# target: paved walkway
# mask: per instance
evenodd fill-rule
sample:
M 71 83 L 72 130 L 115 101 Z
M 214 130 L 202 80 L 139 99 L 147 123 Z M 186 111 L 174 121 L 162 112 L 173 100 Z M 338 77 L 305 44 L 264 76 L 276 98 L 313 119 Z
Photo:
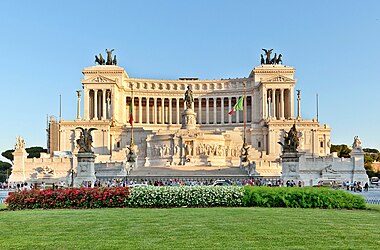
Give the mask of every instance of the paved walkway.
M 367 192 L 351 192 L 350 190 L 351 193 L 361 195 L 365 198 L 367 203 L 372 204 L 380 204 L 380 188 L 372 188 Z

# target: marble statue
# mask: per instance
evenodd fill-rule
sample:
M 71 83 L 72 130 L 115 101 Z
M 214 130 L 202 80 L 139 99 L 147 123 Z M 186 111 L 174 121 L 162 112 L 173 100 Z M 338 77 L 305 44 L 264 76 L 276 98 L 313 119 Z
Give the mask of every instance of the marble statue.
M 354 139 L 354 141 L 352 147 L 355 149 L 361 149 L 361 138 L 360 140 L 359 136 L 355 136 Z
M 17 136 L 16 139 L 15 149 L 25 149 L 26 145 L 24 140 L 21 136 Z

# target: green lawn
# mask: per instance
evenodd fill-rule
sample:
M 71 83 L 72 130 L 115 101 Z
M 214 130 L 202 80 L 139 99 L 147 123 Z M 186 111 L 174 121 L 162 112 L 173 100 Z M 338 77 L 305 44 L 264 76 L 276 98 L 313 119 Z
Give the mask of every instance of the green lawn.
M 44 210 L 0 211 L 0 227 L 2 231 L 0 237 L 0 249 L 202 249 L 342 249 L 377 249 L 380 245 L 379 231 L 380 227 L 380 210 L 378 206 L 372 206 L 373 210 L 340 210 L 265 208 L 198 208 L 154 209 L 104 209 L 82 210 Z

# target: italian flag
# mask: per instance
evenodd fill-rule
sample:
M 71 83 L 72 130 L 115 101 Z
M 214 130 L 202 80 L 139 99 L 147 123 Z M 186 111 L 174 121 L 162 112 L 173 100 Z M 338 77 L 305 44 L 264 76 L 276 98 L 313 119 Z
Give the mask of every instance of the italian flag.
M 244 98 L 245 97 L 241 96 L 236 103 L 232 109 L 229 113 L 229 115 L 231 115 L 236 111 L 242 111 L 243 109 L 243 103 Z
M 132 127 L 133 125 L 133 115 L 132 100 L 130 103 L 129 118 L 129 122 Z

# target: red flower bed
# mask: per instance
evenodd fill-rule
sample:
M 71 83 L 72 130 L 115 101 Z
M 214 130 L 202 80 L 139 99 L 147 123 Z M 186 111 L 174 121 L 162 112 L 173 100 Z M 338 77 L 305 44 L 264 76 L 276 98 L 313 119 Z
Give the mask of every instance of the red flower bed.
M 49 189 L 44 190 L 34 189 L 28 191 L 16 192 L 11 193 L 5 202 L 10 210 L 23 209 L 43 208 L 47 209 L 58 208 L 89 208 L 112 207 L 127 207 L 127 199 L 130 192 L 128 188 L 116 187 L 114 188 L 83 188 L 55 189 L 57 190 Z

